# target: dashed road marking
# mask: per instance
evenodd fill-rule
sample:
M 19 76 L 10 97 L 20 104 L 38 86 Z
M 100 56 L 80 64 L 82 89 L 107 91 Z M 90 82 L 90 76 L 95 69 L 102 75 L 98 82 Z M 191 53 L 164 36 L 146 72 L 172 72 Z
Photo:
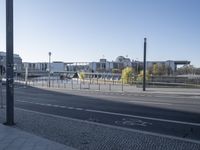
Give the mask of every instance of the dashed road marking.
M 136 118 L 150 120 L 163 122 L 174 123 L 178 124 L 191 125 L 200 127 L 200 123 L 196 123 L 181 121 L 172 120 L 159 118 L 148 117 L 135 115 L 124 114 L 120 113 L 112 112 L 97 110 L 89 109 L 79 108 L 71 107 L 72 110 L 78 110 L 82 111 L 91 112 L 110 115 L 120 116 L 127 117 Z M 46 104 L 42 103 L 28 102 L 30 101 L 15 100 L 18 102 L 27 103 L 39 105 L 51 107 L 55 107 L 55 105 Z M 65 107 L 67 109 L 71 108 L 69 107 L 56 105 L 56 107 L 61 108 Z
M 83 111 L 85 109 L 81 108 L 75 108 L 75 110 Z
M 139 103 L 146 104 L 150 104 L 163 105 L 174 105 L 172 103 L 158 102 L 142 101 L 136 101 L 138 100 L 134 101 L 132 100 L 128 102 L 135 103 Z
M 74 109 L 74 107 L 67 107 L 67 109 Z

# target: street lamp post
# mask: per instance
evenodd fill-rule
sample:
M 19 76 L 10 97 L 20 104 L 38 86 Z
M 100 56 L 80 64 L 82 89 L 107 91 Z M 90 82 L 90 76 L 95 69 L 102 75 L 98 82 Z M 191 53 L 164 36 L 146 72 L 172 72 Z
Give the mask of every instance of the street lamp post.
M 145 37 L 144 40 L 144 55 L 143 68 L 143 91 L 147 90 L 146 89 L 146 43 L 147 39 Z
M 13 75 L 13 38 L 13 0 L 6 0 L 6 123 L 4 124 L 9 125 L 14 125 L 14 92 Z
M 51 68 L 51 52 L 47 53 L 49 54 L 49 85 L 48 83 L 49 87 L 51 86 L 50 83 L 51 83 L 50 80 Z

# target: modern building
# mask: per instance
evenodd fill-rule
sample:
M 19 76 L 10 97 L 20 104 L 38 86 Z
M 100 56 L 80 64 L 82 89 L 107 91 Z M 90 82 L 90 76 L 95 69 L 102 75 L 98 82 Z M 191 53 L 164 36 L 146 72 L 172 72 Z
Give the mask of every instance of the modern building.
M 23 62 L 21 74 L 25 76 L 26 68 L 28 72 L 29 77 L 30 76 L 37 76 L 46 75 L 47 73 L 48 63 L 44 62 Z
M 29 72 L 33 72 L 40 71 L 38 72 L 43 71 L 47 71 L 48 65 L 48 63 L 44 62 L 35 62 L 37 63 L 33 62 L 35 63 L 31 62 L 23 62 L 23 67 L 22 67 L 24 71 L 27 67 Z
M 50 68 L 51 73 L 55 73 L 64 72 L 65 70 L 65 66 L 64 62 L 56 61 L 54 63 L 53 61 L 50 65 L 52 66 L 50 67 L 51 69 Z M 48 66 L 48 68 L 49 68 L 49 67 Z
M 114 60 L 116 61 L 108 61 L 108 60 L 104 58 L 97 62 L 65 62 L 55 61 L 50 64 L 50 69 L 51 73 L 61 73 L 59 74 L 66 73 L 80 72 L 82 71 L 90 73 L 121 73 L 122 70 L 126 67 L 131 67 L 135 69 L 136 74 L 140 72 L 140 70 L 143 70 L 143 62 L 139 61 L 132 60 L 129 58 L 123 56 L 119 56 Z M 178 61 L 169 60 L 165 61 L 147 61 L 147 70 L 153 67 L 155 65 L 153 64 L 158 64 L 160 66 L 164 66 L 168 71 L 167 75 L 175 75 L 176 70 L 178 65 L 186 65 L 190 64 L 190 61 Z M 28 69 L 29 75 L 32 74 L 38 75 L 45 74 L 45 75 L 49 73 L 49 63 L 47 62 L 40 62 L 34 63 L 24 62 L 22 68 L 22 72 L 26 73 L 25 72 L 26 66 Z M 17 54 L 16 57 L 16 61 L 19 56 Z M 19 69 L 20 65 L 16 67 Z
M 14 58 L 13 62 L 14 60 L 14 73 L 21 73 L 22 69 L 22 59 L 21 58 L 18 54 L 14 54 L 13 56 Z M 0 55 L 0 65 L 2 69 L 3 72 L 5 72 L 6 68 L 6 52 L 2 52 L 1 50 Z
M 147 61 L 147 69 L 151 68 L 154 66 L 152 65 L 158 64 L 158 66 L 163 66 L 166 70 L 167 68 L 168 73 L 166 74 L 170 75 L 174 75 L 176 72 L 178 64 L 179 65 L 189 65 L 190 63 L 191 62 L 186 60 L 180 61 L 168 60 L 166 61 Z M 141 63 L 143 64 L 142 61 Z
M 89 70 L 93 72 L 110 73 L 111 73 L 114 71 L 118 72 L 119 73 L 126 67 L 130 67 L 134 68 L 135 72 L 138 73 L 141 71 L 139 70 L 143 70 L 143 62 L 139 61 L 135 61 L 130 59 L 131 58 L 126 58 L 122 56 L 118 56 L 115 61 L 108 61 L 105 59 L 100 59 L 100 61 L 98 62 L 93 62 L 89 63 Z M 151 68 L 156 64 L 158 64 L 158 66 L 164 66 L 164 68 L 166 68 L 168 72 L 168 74 L 174 75 L 177 69 L 177 66 L 180 65 L 189 65 L 190 63 L 191 62 L 186 60 L 180 61 L 168 60 L 166 61 L 147 61 L 147 70 Z
M 64 65 L 65 66 L 64 71 L 70 72 L 85 71 L 89 71 L 89 62 L 65 62 Z
M 122 69 L 129 66 L 130 68 L 132 65 L 131 60 L 128 58 L 126 58 L 122 56 L 118 56 L 115 61 L 108 61 L 105 59 L 100 59 L 100 61 L 98 62 L 93 62 L 89 63 L 89 67 L 90 71 L 95 72 L 110 73 L 108 72 L 112 73 L 113 71 L 120 72 L 121 72 Z

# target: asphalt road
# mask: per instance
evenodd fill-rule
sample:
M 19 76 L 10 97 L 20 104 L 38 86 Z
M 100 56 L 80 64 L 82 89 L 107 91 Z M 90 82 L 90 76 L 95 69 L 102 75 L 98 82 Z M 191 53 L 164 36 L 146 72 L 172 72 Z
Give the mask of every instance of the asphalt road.
M 198 97 L 177 95 L 153 94 L 126 93 L 104 92 L 81 90 L 83 91 L 67 91 L 63 89 L 50 89 L 53 91 L 48 91 L 48 90 L 30 87 L 24 88 L 15 88 L 15 107 L 21 108 L 44 113 L 79 119 L 84 120 L 128 128 L 157 133 L 179 137 L 198 140 L 200 139 L 200 100 Z

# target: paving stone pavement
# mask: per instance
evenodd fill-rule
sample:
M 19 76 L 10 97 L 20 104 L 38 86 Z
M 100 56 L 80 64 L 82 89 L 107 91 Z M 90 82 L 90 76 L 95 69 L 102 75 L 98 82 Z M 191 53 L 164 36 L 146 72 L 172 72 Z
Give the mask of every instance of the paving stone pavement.
M 8 138 L 10 142 L 17 146 L 13 149 L 11 145 L 10 149 L 5 149 L 5 147 L 0 148 L 0 150 L 19 150 L 15 148 L 17 147 L 21 150 L 30 150 L 26 149 L 27 145 L 38 142 L 39 145 L 34 147 L 36 148 L 32 150 L 45 150 L 44 148 L 51 150 L 59 150 L 59 146 L 62 150 L 62 145 L 55 146 L 58 145 L 53 142 L 49 142 L 43 139 L 37 138 L 29 139 L 30 137 L 28 135 L 21 132 L 20 134 L 24 135 L 15 142 L 17 135 L 14 136 L 13 132 L 20 129 L 33 134 L 38 135 L 47 139 L 54 141 L 82 150 L 200 150 L 200 142 L 194 142 L 189 140 L 185 140 L 181 138 L 176 138 L 163 135 L 157 135 L 146 132 L 140 132 L 136 130 L 128 129 L 95 123 L 64 117 L 55 116 L 24 110 L 19 109 L 15 109 L 16 129 L 12 128 L 8 128 L 4 126 L 0 125 L 0 144 L 2 146 L 1 141 L 5 146 L 6 142 L 1 138 Z M 5 119 L 2 114 L 5 113 L 2 109 L 0 112 L 0 122 Z M 2 127 L 9 131 L 8 133 L 3 135 L 1 132 L 4 131 Z M 26 148 L 20 149 L 22 145 Z M 12 138 L 8 136 L 6 135 L 13 135 Z M 68 150 L 66 146 L 64 149 Z M 23 144 L 24 140 L 26 142 Z M 32 140 L 32 142 L 28 142 Z
M 75 150 L 75 149 L 68 147 L 62 144 L 57 143 L 43 138 L 36 136 L 32 134 L 27 133 L 18 129 L 0 124 L 0 150 Z

